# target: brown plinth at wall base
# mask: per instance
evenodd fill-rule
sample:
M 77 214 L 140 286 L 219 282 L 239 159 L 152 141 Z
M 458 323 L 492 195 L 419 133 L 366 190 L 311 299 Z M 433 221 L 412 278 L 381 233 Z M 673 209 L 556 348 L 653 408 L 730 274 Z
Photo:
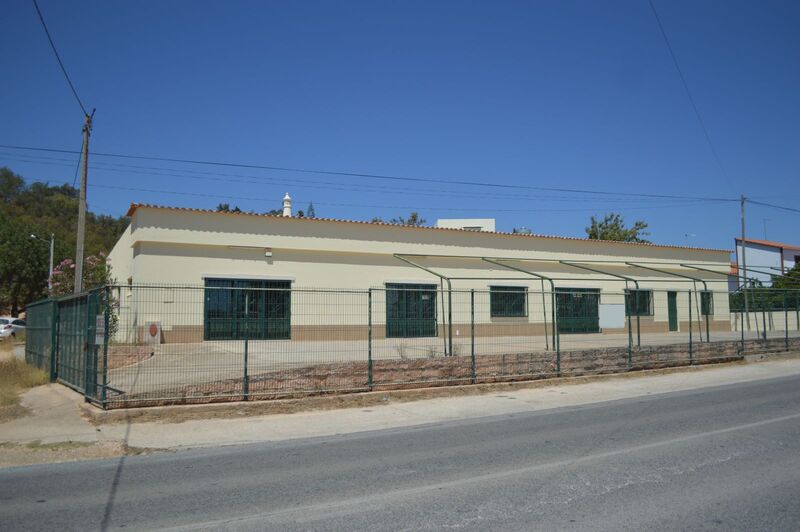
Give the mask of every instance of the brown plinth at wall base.
M 636 317 L 631 317 L 631 329 L 634 334 L 639 330 L 642 334 L 659 333 L 669 333 L 669 321 L 655 321 L 654 317 L 650 316 L 641 316 L 639 319 L 638 329 Z M 732 331 L 731 323 L 727 320 L 714 320 L 709 317 L 709 330 L 712 332 L 728 332 Z M 704 318 L 699 322 L 694 318 L 692 324 L 694 334 L 705 334 L 706 330 L 706 323 Z M 604 328 L 602 332 L 606 334 L 617 334 L 628 333 L 627 321 L 625 327 L 619 328 Z M 688 339 L 689 324 L 688 320 L 679 322 L 679 328 L 678 332 L 685 332 Z
M 291 339 L 299 341 L 366 341 L 370 335 L 368 325 L 291 325 Z M 530 322 L 526 318 L 516 319 L 507 319 L 496 318 L 489 322 L 475 324 L 475 337 L 531 336 L 544 337 L 552 334 L 552 323 Z M 162 343 L 199 343 L 204 341 L 203 325 L 177 325 L 162 328 Z M 652 316 L 644 316 L 639 319 L 639 332 L 644 333 L 669 333 L 668 321 L 655 321 Z M 454 322 L 452 326 L 454 336 L 470 337 L 471 324 L 467 322 Z M 728 332 L 732 330 L 730 322 L 725 320 L 710 320 L 710 332 Z M 384 324 L 374 324 L 372 330 L 373 340 L 386 340 L 386 328 Z M 602 334 L 616 334 L 627 333 L 627 325 L 622 328 L 604 328 Z M 693 321 L 693 332 L 705 334 L 706 325 L 704 319 L 700 323 Z M 438 324 L 438 337 L 448 336 L 449 327 Z M 679 330 L 688 333 L 689 327 L 688 321 L 680 321 Z M 137 327 L 136 338 L 140 339 L 144 338 L 144 327 Z M 631 324 L 633 333 L 637 331 L 636 319 L 632 317 Z
M 594 375 L 742 360 L 742 344 L 737 341 L 694 343 L 690 359 L 688 343 L 663 346 L 645 346 L 634 348 L 629 352 L 625 346 L 562 352 L 559 361 L 553 351 L 476 356 L 474 374 L 471 356 L 436 356 L 428 358 L 381 360 L 373 361 L 371 390 L 387 390 L 546 379 L 556 377 Z M 312 365 L 249 375 L 249 399 L 276 399 L 370 391 L 369 372 L 367 362 Z M 243 400 L 243 380 L 239 378 L 173 387 L 167 391 L 124 395 L 113 398 L 107 407 L 116 408 L 155 405 L 236 401 Z M 743 352 L 752 353 L 769 351 L 785 352 L 783 341 L 763 342 L 759 340 L 747 340 Z M 789 347 L 789 351 L 800 351 L 800 338 L 792 338 Z

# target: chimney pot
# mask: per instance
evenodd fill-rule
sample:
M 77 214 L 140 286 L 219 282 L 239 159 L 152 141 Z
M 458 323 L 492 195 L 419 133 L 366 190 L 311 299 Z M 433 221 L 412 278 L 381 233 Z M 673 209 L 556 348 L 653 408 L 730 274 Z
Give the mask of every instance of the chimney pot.
M 291 206 L 292 208 L 291 198 L 287 192 L 283 199 L 283 211 L 282 215 L 285 217 L 292 217 L 292 211 Z

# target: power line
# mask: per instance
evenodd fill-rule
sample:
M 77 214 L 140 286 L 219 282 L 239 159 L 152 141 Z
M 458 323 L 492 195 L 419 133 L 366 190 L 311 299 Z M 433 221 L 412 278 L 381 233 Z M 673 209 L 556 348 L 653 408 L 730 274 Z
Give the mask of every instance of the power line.
M 439 197 L 444 193 L 451 197 L 461 197 L 475 199 L 496 199 L 506 201 L 542 201 L 597 202 L 601 199 L 594 197 L 571 197 L 563 196 L 495 194 L 484 192 L 456 192 L 440 189 L 428 189 L 424 191 L 412 191 L 407 188 L 351 184 L 332 186 L 332 182 L 306 179 L 279 179 L 263 176 L 209 172 L 196 172 L 204 175 L 178 174 L 169 172 L 193 172 L 190 170 L 100 162 L 91 165 L 92 169 L 131 174 L 173 177 L 181 179 L 207 180 L 229 183 L 234 182 L 263 185 L 288 184 L 296 188 L 306 188 L 375 193 L 389 192 L 393 194 Z M 0 153 L 5 160 L 11 160 L 56 166 L 68 166 L 69 159 L 28 155 L 20 156 L 13 154 Z M 623 198 L 613 197 L 601 201 L 608 202 L 655 202 L 664 200 L 652 198 Z M 299 180 L 314 184 L 312 185 L 297 184 Z M 168 172 L 155 172 L 141 170 L 167 170 Z M 684 201 L 696 202 L 700 200 L 689 199 Z M 135 169 L 133 173 L 129 168 Z
M 52 38 L 45 22 L 41 11 L 36 0 L 32 0 L 42 26 L 46 34 L 48 40 L 64 76 L 73 94 L 85 116 L 89 115 L 78 94 L 74 85 L 69 76 Z
M 591 212 L 598 211 L 595 206 L 582 208 L 570 209 L 488 209 L 456 208 L 433 206 L 385 205 L 320 202 L 314 201 L 315 205 L 342 207 L 377 209 L 397 209 L 423 211 L 432 211 L 461 212 L 467 211 L 494 212 Z M 218 200 L 265 201 L 265 202 L 278 201 L 274 198 L 268 198 L 248 196 L 238 196 L 192 192 L 174 191 L 157 189 L 97 184 L 88 185 L 95 188 L 174 195 L 208 198 Z M 625 210 L 646 210 L 660 208 L 670 208 L 703 205 L 708 202 L 698 201 L 691 204 L 685 202 L 677 204 L 669 203 L 644 207 L 632 207 Z M 48 183 L 68 183 L 67 181 L 57 180 L 52 180 Z
M 752 204 L 754 204 L 768 207 L 786 211 L 794 213 L 800 213 L 800 209 L 771 204 L 754 200 L 747 198 L 746 201 Z
M 673 49 L 655 6 L 653 0 L 648 0 L 660 31 L 681 81 L 692 108 L 703 132 L 711 152 L 719 167 L 723 176 L 730 186 L 730 181 L 724 166 L 716 150 L 704 121 L 700 113 L 697 105 L 693 97 L 683 72 L 679 64 L 675 53 Z
M 722 202 L 738 202 L 738 199 L 714 197 L 671 195 L 607 191 L 605 190 L 592 190 L 507 184 L 464 180 L 449 180 L 437 178 L 426 178 L 377 174 L 321 170 L 213 161 L 132 155 L 112 153 L 96 153 L 95 156 L 130 159 L 151 160 L 178 163 L 212 166 L 233 167 L 310 174 L 316 174 L 409 182 L 420 182 L 508 189 L 546 191 L 555 192 L 648 198 L 713 201 Z M 71 150 L 21 146 L 0 144 L 0 148 L 59 153 L 78 153 Z
M 78 171 L 79 171 L 82 159 L 82 151 L 83 145 L 81 148 L 81 152 L 78 157 L 77 163 L 72 184 L 72 186 L 74 189 L 77 181 L 78 173 Z

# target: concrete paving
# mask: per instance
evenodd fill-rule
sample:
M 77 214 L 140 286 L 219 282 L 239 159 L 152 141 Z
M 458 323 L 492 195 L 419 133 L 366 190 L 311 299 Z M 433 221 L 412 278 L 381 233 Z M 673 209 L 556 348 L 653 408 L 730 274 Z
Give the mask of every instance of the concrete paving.
M 69 441 L 90 442 L 98 442 L 98 432 L 90 423 L 81 416 L 79 406 L 85 400 L 81 395 L 59 384 L 50 384 L 29 389 L 21 398 L 21 405 L 30 410 L 31 415 L 0 424 L 0 442 L 9 443 L 26 443 L 36 441 L 44 443 L 52 443 Z
M 584 396 L 603 402 L 554 408 L 576 393 L 576 387 L 497 394 L 494 409 L 504 414 L 475 418 L 476 412 L 445 412 L 457 420 L 353 434 L 67 464 L 0 470 L 0 524 L 10 530 L 153 530 L 535 530 L 797 530 L 800 519 L 800 383 L 797 361 L 746 365 L 645 379 L 610 379 L 604 383 L 612 387 Z M 343 431 L 353 419 L 325 412 Z M 607 400 L 629 392 L 632 382 L 639 389 L 635 398 Z M 695 388 L 677 391 L 683 380 L 699 379 Z M 269 435 L 274 423 L 261 423 L 262 432 Z M 417 423 L 436 418 L 437 412 L 425 414 Z M 743 379 L 723 386 L 707 386 Z

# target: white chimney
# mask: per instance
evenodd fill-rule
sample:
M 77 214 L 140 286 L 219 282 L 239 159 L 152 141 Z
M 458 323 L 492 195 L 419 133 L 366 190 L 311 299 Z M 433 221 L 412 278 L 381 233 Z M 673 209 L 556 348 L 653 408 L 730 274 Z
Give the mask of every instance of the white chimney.
M 282 215 L 285 217 L 291 217 L 292 215 L 291 204 L 291 197 L 290 197 L 288 192 L 284 195 L 283 202 L 283 211 Z

